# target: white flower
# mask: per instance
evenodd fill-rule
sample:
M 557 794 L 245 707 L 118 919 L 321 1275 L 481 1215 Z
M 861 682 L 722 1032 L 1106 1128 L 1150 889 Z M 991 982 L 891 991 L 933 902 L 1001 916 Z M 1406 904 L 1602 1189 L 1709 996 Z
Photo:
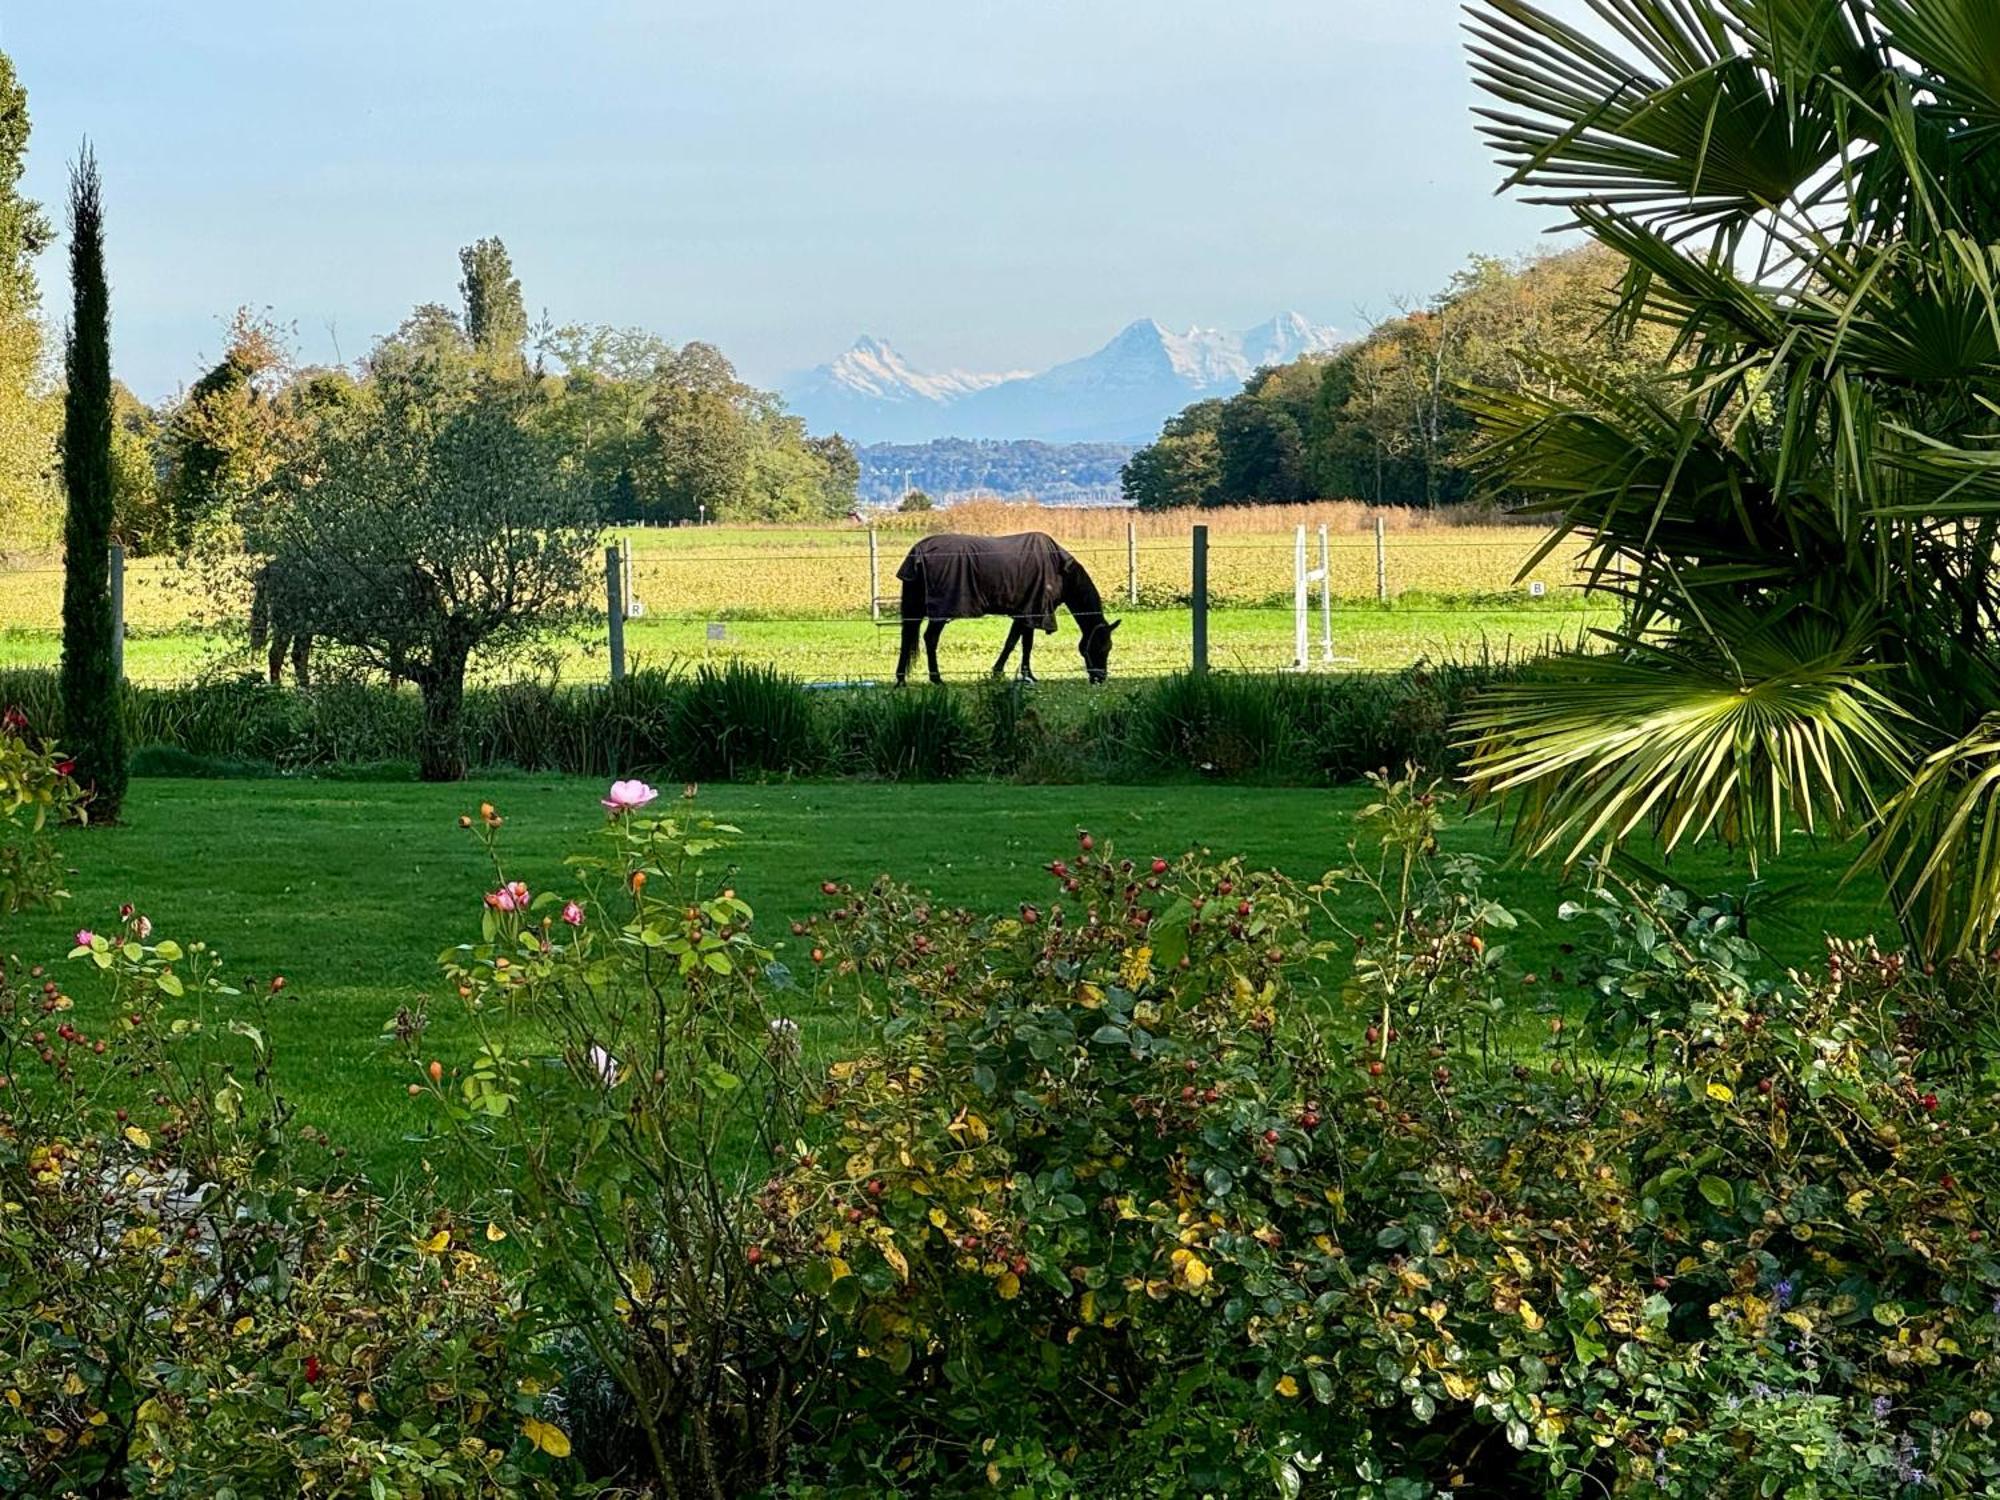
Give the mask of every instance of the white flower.
M 592 1044 L 589 1053 L 589 1058 L 592 1069 L 606 1087 L 615 1086 L 619 1080 L 620 1066 L 616 1058 L 600 1045 Z

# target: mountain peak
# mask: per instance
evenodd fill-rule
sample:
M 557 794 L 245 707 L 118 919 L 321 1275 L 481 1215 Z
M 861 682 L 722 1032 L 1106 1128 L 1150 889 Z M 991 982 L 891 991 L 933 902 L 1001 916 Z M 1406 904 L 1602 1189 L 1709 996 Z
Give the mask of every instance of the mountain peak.
M 1236 393 L 1258 368 L 1337 348 L 1339 336 L 1293 312 L 1285 312 L 1241 333 L 1197 326 L 1177 334 L 1149 316 L 1129 322 L 1095 352 L 1035 374 L 919 370 L 898 354 L 886 339 L 865 334 L 844 354 L 795 381 L 784 393 L 792 406 L 816 431 L 838 430 L 859 441 L 921 442 L 941 437 L 1127 442 L 1150 441 L 1166 418 L 1194 400 Z

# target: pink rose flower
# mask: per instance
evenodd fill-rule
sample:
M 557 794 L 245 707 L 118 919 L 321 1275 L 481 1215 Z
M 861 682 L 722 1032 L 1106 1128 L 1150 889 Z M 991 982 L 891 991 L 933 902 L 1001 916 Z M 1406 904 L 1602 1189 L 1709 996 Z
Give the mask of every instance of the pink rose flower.
M 86 928 L 76 931 L 75 938 L 75 947 L 86 948 L 92 946 L 95 940 L 95 934 Z
M 530 902 L 529 888 L 522 882 L 517 881 L 507 883 L 497 890 L 486 895 L 485 900 L 489 907 L 502 912 L 526 911 Z
M 645 806 L 657 798 L 659 794 L 657 790 L 639 779 L 614 781 L 607 796 L 600 802 L 613 816 L 634 811 Z
M 584 919 L 584 910 L 578 902 L 572 900 L 566 902 L 561 912 L 562 919 L 568 924 L 574 927 L 583 925 Z

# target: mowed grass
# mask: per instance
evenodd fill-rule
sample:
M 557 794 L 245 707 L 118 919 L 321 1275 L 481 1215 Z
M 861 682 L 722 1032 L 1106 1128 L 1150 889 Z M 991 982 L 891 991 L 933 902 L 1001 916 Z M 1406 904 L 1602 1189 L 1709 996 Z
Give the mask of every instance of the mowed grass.
M 402 1005 L 437 996 L 425 1051 L 455 1066 L 469 1057 L 470 1039 L 436 973 L 439 952 L 477 935 L 481 897 L 493 874 L 456 817 L 488 798 L 504 812 L 508 874 L 542 890 L 570 888 L 563 856 L 589 848 L 602 823 L 597 782 L 524 776 L 481 779 L 456 787 L 277 780 L 230 783 L 135 781 L 123 827 L 65 832 L 73 898 L 63 909 L 8 919 L 0 951 L 52 964 L 74 990 L 86 1028 L 103 1012 L 95 971 L 61 963 L 77 927 L 114 928 L 123 901 L 152 917 L 158 936 L 208 940 L 238 977 L 289 980 L 271 1016 L 277 1079 L 305 1122 L 326 1128 L 381 1177 L 410 1170 L 422 1156 L 425 1112 L 408 1100 L 401 1055 L 380 1043 L 380 1026 Z M 1138 858 L 1207 846 L 1309 881 L 1342 860 L 1364 789 L 1324 792 L 1199 785 L 1143 788 L 836 783 L 703 789 L 695 807 L 745 831 L 712 872 L 757 906 L 760 932 L 784 950 L 790 923 L 820 909 L 822 880 L 865 882 L 887 871 L 952 903 L 999 911 L 1052 894 L 1042 864 L 1072 851 L 1079 826 Z M 1772 874 L 1806 883 L 1811 897 L 1763 935 L 1784 962 L 1811 961 L 1825 929 L 1849 935 L 1889 926 L 1878 886 L 1838 883 L 1845 852 L 1800 844 Z M 1559 882 L 1543 868 L 1499 868 L 1492 892 L 1535 919 L 1513 944 L 1524 966 L 1547 971 L 1569 932 L 1555 921 Z M 803 1022 L 814 1055 L 826 1056 L 855 1036 L 855 1019 L 796 993 L 779 1003 Z M 1742 888 L 1749 876 L 1722 856 L 1705 851 L 1677 865 L 1678 877 L 1696 891 Z M 1503 842 L 1491 819 L 1454 825 L 1448 846 L 1500 855 Z
M 1422 660 L 1531 655 L 1552 643 L 1572 643 L 1590 629 L 1616 623 L 1614 610 L 1580 606 L 1573 595 L 1533 602 L 1412 598 L 1389 603 L 1336 605 L 1333 622 L 1333 650 L 1340 670 L 1391 670 Z M 682 668 L 734 657 L 774 665 L 807 681 L 885 680 L 893 676 L 900 635 L 893 620 L 877 624 L 859 610 L 849 618 L 720 619 L 721 639 L 714 640 L 704 618 L 651 614 L 626 626 L 628 664 Z M 265 668 L 240 637 L 192 632 L 129 638 L 125 672 L 135 683 L 168 684 Z M 1219 608 L 1210 616 L 1210 661 L 1219 670 L 1271 671 L 1291 666 L 1294 653 L 1294 615 L 1290 608 Z M 1113 615 L 1122 618 L 1112 663 L 1113 676 L 1155 676 L 1188 668 L 1192 652 L 1192 616 L 1184 609 L 1120 610 Z M 598 681 L 608 673 L 608 649 L 601 629 L 559 637 L 527 652 L 475 661 L 475 675 L 488 680 L 555 671 L 568 681 Z M 954 621 L 943 636 L 939 665 L 948 679 L 971 679 L 987 673 L 1008 632 L 1005 619 Z M 54 667 L 60 659 L 60 635 L 53 632 L 0 630 L 0 667 Z M 1035 668 L 1044 679 L 1083 678 L 1074 625 L 1063 616 L 1057 635 L 1036 637 Z M 1310 622 L 1311 661 L 1322 667 L 1321 619 L 1316 611 Z

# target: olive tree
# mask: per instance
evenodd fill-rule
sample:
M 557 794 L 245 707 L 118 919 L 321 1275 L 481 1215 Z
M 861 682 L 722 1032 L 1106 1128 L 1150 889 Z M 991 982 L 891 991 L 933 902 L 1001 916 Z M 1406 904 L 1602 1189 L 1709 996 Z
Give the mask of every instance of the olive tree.
M 377 378 L 364 401 L 330 414 L 299 442 L 278 476 L 264 529 L 273 582 L 291 616 L 320 638 L 349 648 L 364 662 L 417 687 L 425 705 L 420 774 L 427 780 L 457 780 L 465 773 L 460 719 L 466 671 L 475 651 L 491 657 L 574 617 L 583 608 L 600 526 L 585 491 L 534 430 L 529 416 L 540 395 L 531 381 Z

